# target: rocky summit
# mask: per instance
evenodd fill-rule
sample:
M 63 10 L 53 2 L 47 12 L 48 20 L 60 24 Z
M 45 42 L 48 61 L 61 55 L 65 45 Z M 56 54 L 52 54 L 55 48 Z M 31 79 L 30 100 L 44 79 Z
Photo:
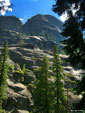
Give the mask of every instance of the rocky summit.
M 9 40 L 14 37 L 14 38 L 18 38 L 19 41 L 19 38 L 23 36 L 23 34 L 31 36 L 40 36 L 44 37 L 44 39 L 56 42 L 59 42 L 65 39 L 61 34 L 62 30 L 63 30 L 63 26 L 62 22 L 57 19 L 56 17 L 49 15 L 43 15 L 37 14 L 39 15 L 34 16 L 30 19 L 28 19 L 28 20 L 24 25 L 20 20 L 20 19 L 14 16 L 0 16 L 0 33 L 1 37 L 5 38 L 5 39 Z M 10 41 L 13 43 L 16 43 L 12 41 Z
M 58 19 L 53 16 L 49 15 L 43 15 L 37 14 L 39 15 L 34 16 L 30 19 L 28 19 L 28 20 L 23 26 L 23 28 L 27 34 L 38 35 L 39 37 L 39 35 L 43 36 L 47 39 L 52 40 L 58 42 L 59 42 L 65 38 L 62 36 L 61 35 L 62 29 L 63 31 L 63 26 L 62 22 L 58 20 Z
M 19 20 L 20 19 L 14 16 L 0 16 L 0 28 L 13 31 L 20 32 L 22 31 L 22 22 Z

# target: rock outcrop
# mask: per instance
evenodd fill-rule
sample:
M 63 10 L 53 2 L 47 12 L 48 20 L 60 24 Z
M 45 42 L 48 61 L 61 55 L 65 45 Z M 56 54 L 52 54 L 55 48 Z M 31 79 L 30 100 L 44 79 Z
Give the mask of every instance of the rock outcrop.
M 0 16 L 0 28 L 13 31 L 20 32 L 22 31 L 22 22 L 19 20 L 20 19 L 14 16 Z
M 66 39 L 62 36 L 60 35 L 62 34 L 60 34 L 63 28 L 63 26 L 62 22 L 61 22 L 56 18 L 50 15 L 39 15 L 41 14 L 37 15 L 33 17 L 30 19 L 28 19 L 28 20 L 23 26 L 24 31 L 28 34 L 30 34 L 38 36 L 40 35 L 46 37 L 44 38 L 51 40 L 52 41 L 61 42 L 59 41 Z
M 32 88 L 30 90 L 28 86 L 30 85 L 29 84 L 33 83 L 35 79 L 35 77 L 34 73 L 30 70 L 26 71 L 26 73 L 24 74 L 18 71 L 20 68 L 20 67 L 11 60 L 10 59 L 8 60 L 9 64 L 10 68 L 9 68 L 10 70 L 8 75 L 8 79 L 7 82 L 8 86 L 6 90 L 6 94 L 7 98 L 4 102 L 3 104 L 5 105 L 3 106 L 7 113 L 28 113 L 30 110 L 30 106 L 33 105 L 32 96 L 31 92 Z M 14 66 L 14 69 L 12 69 L 12 66 Z
M 7 113 L 28 113 L 30 111 L 31 105 L 33 105 L 32 95 L 32 91 L 34 87 L 33 88 L 33 84 L 36 78 L 37 75 L 38 77 L 38 68 L 40 67 L 42 59 L 43 59 L 44 55 L 48 55 L 47 56 L 50 61 L 50 65 L 49 65 L 51 68 L 52 64 L 53 56 L 52 51 L 49 51 L 37 49 L 31 49 L 19 47 L 10 47 L 9 49 L 10 59 L 8 59 L 9 66 L 10 71 L 9 71 L 7 83 L 8 83 L 8 87 L 6 91 L 7 98 L 4 102 L 4 109 L 6 109 Z M 64 81 L 65 87 L 67 90 L 67 78 L 69 81 L 69 88 L 71 88 L 75 87 L 75 81 L 77 80 L 81 80 L 81 76 L 83 72 L 84 73 L 83 71 L 76 68 L 73 68 L 70 64 L 65 62 L 65 60 L 69 57 L 66 55 L 62 55 L 60 54 L 61 59 L 63 60 L 63 64 L 65 73 L 65 77 L 66 81 Z M 71 104 L 73 102 L 76 102 L 81 99 L 81 96 L 74 95 L 74 93 L 70 91 L 68 94 L 68 96 L 70 100 Z M 25 63 L 27 69 L 26 71 L 23 75 L 23 71 L 22 68 Z M 68 76 L 68 79 L 66 75 L 66 74 L 70 75 L 71 74 L 73 76 Z M 50 71 L 51 75 L 53 74 L 52 71 Z
M 4 44 L 2 43 L 6 40 L 8 40 L 11 44 L 15 44 L 16 42 L 19 43 L 21 39 L 24 39 L 22 38 L 29 36 L 27 35 L 32 36 L 41 36 L 46 40 L 47 40 L 59 43 L 60 41 L 65 39 L 61 34 L 62 29 L 63 31 L 63 26 L 62 22 L 57 19 L 57 18 L 50 15 L 37 15 L 35 16 L 30 19 L 28 19 L 28 20 L 25 24 L 21 24 L 23 23 L 19 20 L 20 19 L 14 16 L 0 16 L 0 37 L 1 41 L 0 44 Z

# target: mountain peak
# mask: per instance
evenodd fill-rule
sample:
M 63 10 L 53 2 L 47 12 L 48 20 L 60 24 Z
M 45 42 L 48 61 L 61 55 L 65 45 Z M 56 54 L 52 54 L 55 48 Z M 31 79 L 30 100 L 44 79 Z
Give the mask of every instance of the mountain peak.
M 62 32 L 63 26 L 62 22 L 57 19 L 56 17 L 50 15 L 46 15 L 38 14 L 29 19 L 28 20 L 24 25 L 23 28 L 27 34 L 33 34 L 38 36 L 41 35 L 39 36 L 44 36 L 47 38 L 49 37 L 50 40 L 60 42 L 63 38 L 60 33 L 61 30 Z M 47 35 L 48 33 L 48 37 L 45 36 Z
M 0 16 L 0 27 L 4 29 L 11 30 L 19 32 L 21 31 L 22 23 L 19 19 L 18 17 L 14 16 Z

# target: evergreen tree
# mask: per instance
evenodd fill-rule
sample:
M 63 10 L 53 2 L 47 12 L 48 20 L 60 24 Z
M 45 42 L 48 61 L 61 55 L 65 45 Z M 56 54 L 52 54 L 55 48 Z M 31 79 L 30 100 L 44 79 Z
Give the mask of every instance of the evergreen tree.
M 20 40 L 20 45 L 22 49 L 24 45 L 24 40 Z
M 69 61 L 70 59 L 71 64 L 75 65 L 76 64 L 80 64 L 81 68 L 83 68 L 85 71 L 85 41 L 83 33 L 85 32 L 85 0 L 56 0 L 56 4 L 54 5 L 53 6 L 53 11 L 58 13 L 60 15 L 64 14 L 62 13 L 67 13 L 68 15 L 68 20 L 65 21 L 64 25 L 64 29 L 62 35 L 66 37 L 70 37 L 65 41 L 63 42 L 66 44 L 65 48 L 64 48 L 69 56 Z M 78 87 L 79 87 L 77 92 L 82 95 L 82 98 L 80 102 L 77 107 L 77 109 L 85 109 L 85 87 L 84 89 L 85 85 L 85 74 L 82 78 L 82 80 L 78 83 Z M 74 15 L 72 10 L 76 10 L 75 14 Z
M 48 32 L 46 32 L 44 37 L 45 37 L 46 40 L 49 40 L 49 36 Z
M 77 82 L 77 87 L 76 88 L 77 94 L 81 94 L 83 98 L 80 100 L 80 103 L 79 101 L 77 105 L 75 105 L 76 110 L 77 109 L 78 109 L 82 110 L 80 109 L 85 110 L 85 75 L 81 78 L 83 79 L 79 82 Z
M 43 50 L 43 46 L 41 42 L 40 43 L 40 49 Z
M 63 68 L 61 62 L 61 60 L 58 53 L 58 49 L 57 46 L 54 46 L 53 52 L 54 56 L 53 63 L 53 69 L 55 80 L 55 90 L 56 102 L 55 109 L 55 113 L 67 113 L 66 108 L 66 102 L 64 88 L 63 80 L 64 80 L 63 72 Z
M 85 54 L 85 43 L 83 37 L 83 33 L 85 30 L 85 10 L 84 12 L 85 1 L 83 0 L 62 0 L 64 1 L 60 0 L 56 0 L 56 5 L 53 6 L 54 13 L 55 12 L 56 12 L 60 15 L 61 15 L 66 12 L 68 16 L 68 20 L 66 20 L 64 24 L 64 28 L 62 34 L 63 36 L 67 37 L 67 41 L 66 39 L 64 42 L 66 46 L 65 47 L 66 52 L 69 56 L 70 61 L 74 66 L 74 64 L 78 64 L 80 62 L 82 63 L 82 67 L 85 68 L 85 58 L 83 57 Z M 72 8 L 77 11 L 75 12 L 77 13 L 73 14 L 72 9 Z
M 48 60 L 46 56 L 45 56 L 42 62 L 42 63 L 41 67 L 39 71 L 39 75 L 36 81 L 36 88 L 33 93 L 34 105 L 34 112 L 32 113 L 49 113 L 49 101 L 48 97 L 49 99 L 48 92 L 49 88 L 48 83 L 48 78 L 49 74 L 48 69 L 49 71 Z
M 8 70 L 7 57 L 8 59 L 8 43 L 6 42 L 2 51 L 1 57 L 0 68 L 0 113 L 4 113 L 4 111 L 2 107 L 3 103 L 3 99 L 5 99 L 6 91 L 7 84 Z

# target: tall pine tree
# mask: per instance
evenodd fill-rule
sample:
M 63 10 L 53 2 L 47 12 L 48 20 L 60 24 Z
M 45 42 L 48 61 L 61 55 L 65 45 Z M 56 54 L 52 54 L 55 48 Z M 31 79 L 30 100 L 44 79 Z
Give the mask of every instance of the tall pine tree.
M 48 60 L 46 56 L 45 56 L 42 62 L 41 68 L 40 68 L 39 72 L 39 76 L 37 77 L 36 84 L 36 88 L 33 93 L 34 106 L 34 110 L 33 113 L 49 113 L 49 108 L 50 110 L 49 105 L 48 89 L 49 91 L 48 83 L 48 79 L 49 73 L 48 69 L 49 71 Z
M 2 51 L 1 55 L 0 68 L 0 113 L 4 113 L 6 111 L 4 111 L 2 106 L 3 104 L 3 99 L 5 99 L 6 93 L 7 82 L 8 72 L 8 66 L 7 62 L 8 54 L 8 43 L 6 42 Z
M 63 71 L 64 71 L 62 65 L 61 60 L 58 53 L 58 49 L 56 45 L 55 44 L 53 51 L 54 56 L 53 63 L 53 69 L 55 80 L 55 90 L 56 102 L 55 109 L 55 113 L 67 113 L 66 108 L 66 101 L 64 89 L 64 85 L 63 82 L 64 78 Z

